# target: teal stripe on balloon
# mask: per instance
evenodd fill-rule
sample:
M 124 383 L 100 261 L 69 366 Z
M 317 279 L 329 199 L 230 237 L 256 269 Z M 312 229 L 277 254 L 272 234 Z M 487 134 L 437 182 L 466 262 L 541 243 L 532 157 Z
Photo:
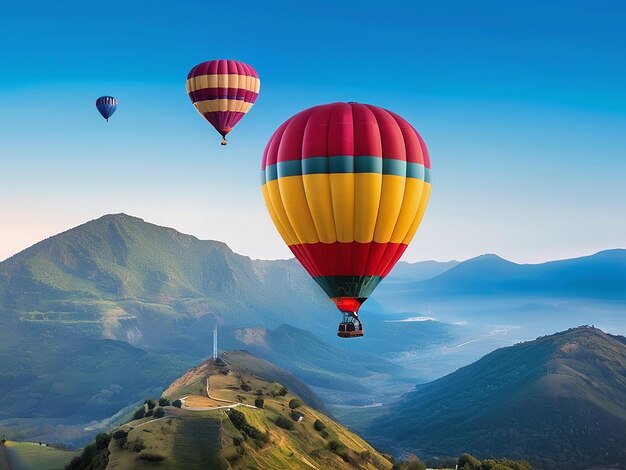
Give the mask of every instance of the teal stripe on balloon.
M 318 174 L 363 173 L 370 173 L 401 176 L 430 182 L 430 170 L 422 164 L 393 159 L 370 156 L 334 156 L 330 157 L 311 157 L 300 160 L 290 160 L 267 166 L 261 173 L 261 180 L 262 184 L 284 177 Z

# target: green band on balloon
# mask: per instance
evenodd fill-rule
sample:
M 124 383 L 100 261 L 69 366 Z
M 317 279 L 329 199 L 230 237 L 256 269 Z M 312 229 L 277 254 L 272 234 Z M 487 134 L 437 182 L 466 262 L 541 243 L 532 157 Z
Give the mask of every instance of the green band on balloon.
M 265 170 L 261 172 L 261 180 L 262 184 L 284 177 L 318 174 L 369 173 L 400 176 L 430 182 L 430 169 L 426 168 L 423 164 L 388 158 L 369 156 L 334 156 L 332 157 L 311 157 L 300 160 L 289 160 L 280 162 L 276 164 L 267 166 Z

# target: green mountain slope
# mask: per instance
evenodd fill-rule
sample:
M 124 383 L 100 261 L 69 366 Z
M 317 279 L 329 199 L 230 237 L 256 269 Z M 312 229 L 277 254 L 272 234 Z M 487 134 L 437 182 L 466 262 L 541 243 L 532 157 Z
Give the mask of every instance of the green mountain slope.
M 135 416 L 133 420 L 109 433 L 109 442 L 105 449 L 107 438 L 100 437 L 83 456 L 83 465 L 92 464 L 91 468 L 114 468 L 118 469 L 153 468 L 184 469 L 199 468 L 230 469 L 352 469 L 389 470 L 392 464 L 363 440 L 312 406 L 317 399 L 306 386 L 288 373 L 267 362 L 243 352 L 230 352 L 222 355 L 218 361 L 210 360 L 190 370 L 172 384 L 163 395 L 171 401 L 182 400 L 182 408 L 164 405 L 156 414 L 165 413 L 161 418 Z M 276 381 L 274 377 L 284 377 L 292 387 Z M 305 392 L 307 399 L 294 393 L 295 388 Z M 82 468 L 77 460 L 73 468 Z M 94 449 L 99 449 L 98 455 L 94 455 Z
M 578 469 L 626 462 L 626 345 L 620 340 L 592 327 L 581 327 L 495 351 L 476 362 L 434 382 L 419 387 L 392 406 L 389 414 L 377 420 L 367 434 L 390 447 L 412 449 L 423 455 L 452 455 L 467 451 L 480 457 L 499 455 L 528 459 L 537 469 Z
M 133 336 L 133 330 L 150 316 L 162 320 L 182 320 L 209 316 L 220 323 L 252 321 L 270 326 L 277 326 L 290 318 L 303 319 L 312 317 L 311 313 L 333 312 L 323 295 L 298 264 L 292 261 L 274 262 L 254 261 L 234 253 L 223 243 L 202 240 L 122 214 L 105 216 L 43 241 L 0 263 L 0 309 L 3 315 L 29 322 L 92 323 L 88 328 L 98 330 L 107 337 L 126 340 Z M 134 334 L 136 345 L 150 342 L 149 338 Z

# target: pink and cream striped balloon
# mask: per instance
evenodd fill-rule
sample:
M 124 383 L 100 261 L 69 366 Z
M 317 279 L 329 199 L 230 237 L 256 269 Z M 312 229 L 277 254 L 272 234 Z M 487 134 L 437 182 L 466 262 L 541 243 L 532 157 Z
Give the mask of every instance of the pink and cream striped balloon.
M 257 99 L 260 88 L 260 80 L 258 74 L 254 68 L 244 63 L 233 60 L 218 59 L 201 63 L 192 68 L 187 77 L 186 88 L 189 96 L 195 108 L 222 136 L 222 145 L 226 145 L 226 136 L 250 109 Z

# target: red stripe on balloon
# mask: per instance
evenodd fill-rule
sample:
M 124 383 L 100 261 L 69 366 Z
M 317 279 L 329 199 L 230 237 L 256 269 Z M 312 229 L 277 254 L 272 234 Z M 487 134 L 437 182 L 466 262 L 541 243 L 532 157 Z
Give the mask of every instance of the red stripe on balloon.
M 227 99 L 242 100 L 253 104 L 257 100 L 258 93 L 252 92 L 248 90 L 240 88 L 205 88 L 193 91 L 188 94 L 193 103 L 194 102 L 216 99 Z
M 302 264 L 312 277 L 326 276 L 378 276 L 383 277 L 387 275 L 393 266 L 405 251 L 407 245 L 400 243 L 360 243 L 355 241 L 347 243 L 338 242 L 332 243 L 316 243 L 291 245 L 290 248 L 296 257 Z

